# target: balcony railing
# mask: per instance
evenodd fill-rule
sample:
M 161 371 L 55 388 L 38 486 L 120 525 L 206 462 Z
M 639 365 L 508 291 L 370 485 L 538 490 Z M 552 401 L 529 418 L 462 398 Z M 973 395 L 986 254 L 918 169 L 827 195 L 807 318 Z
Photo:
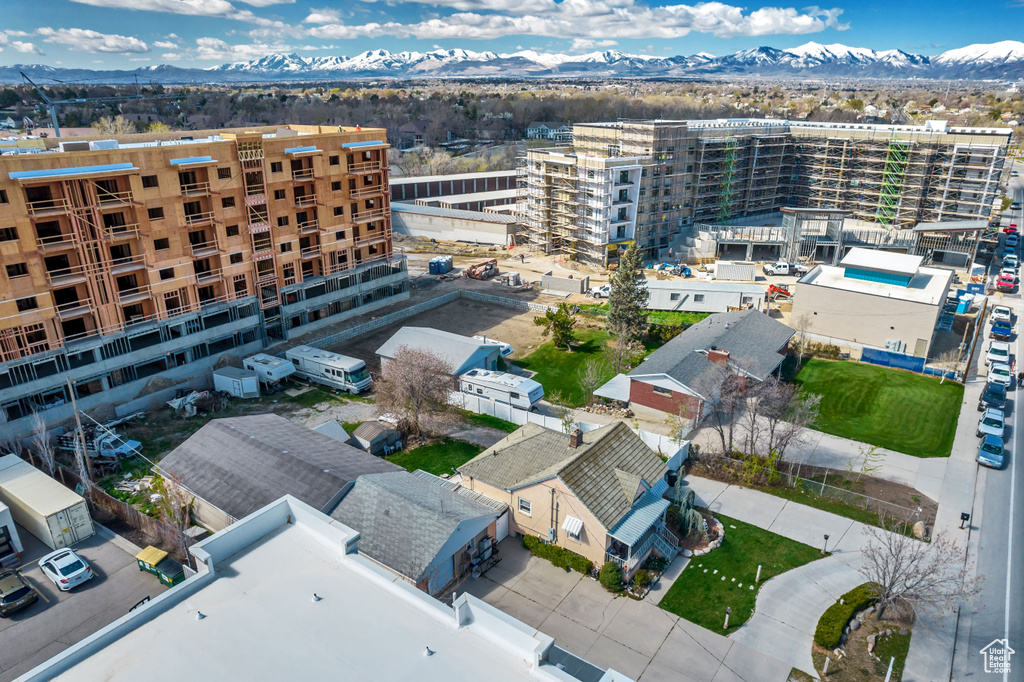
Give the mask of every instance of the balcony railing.
M 147 299 L 151 296 L 151 290 L 149 284 L 143 284 L 135 287 L 118 290 L 118 299 L 121 304 L 128 304 Z
M 318 231 L 319 227 L 319 223 L 317 219 L 313 219 L 298 224 L 297 226 L 299 234 L 306 234 Z
M 350 190 L 350 196 L 356 198 L 381 194 L 383 191 L 383 183 L 375 183 L 371 185 L 365 185 L 352 190 Z
M 308 194 L 296 195 L 294 201 L 296 207 L 304 207 L 311 206 L 316 204 L 316 195 L 312 193 Z
M 187 225 L 194 226 L 213 223 L 215 215 L 213 211 L 190 214 L 185 214 L 185 221 Z
M 292 170 L 292 177 L 293 181 L 306 181 L 314 178 L 314 168 L 303 168 L 301 169 Z
M 181 189 L 181 194 L 185 196 L 204 196 L 210 194 L 210 182 L 197 182 L 195 183 L 183 183 L 180 185 Z
M 68 248 L 74 246 L 74 235 L 70 233 L 62 233 L 43 237 L 37 237 L 38 249 L 45 251 L 57 250 L 63 248 Z
M 383 208 L 376 208 L 374 209 L 353 213 L 353 220 L 357 223 L 363 223 L 384 218 L 384 212 Z
M 133 203 L 133 196 L 131 191 L 111 192 L 97 188 L 97 198 L 100 206 L 108 207 L 114 205 L 127 205 Z
M 28 202 L 27 206 L 30 216 L 34 217 L 47 216 L 67 213 L 70 209 L 70 204 L 65 198 L 50 199 Z
M 208 270 L 195 272 L 196 277 L 198 282 L 205 282 L 220 279 L 222 273 L 220 267 Z
M 91 313 L 91 306 L 89 300 L 78 300 L 55 305 L 58 317 L 62 319 L 67 319 Z
M 116 274 L 147 267 L 147 261 L 143 254 L 129 256 L 111 259 L 111 272 Z
M 321 255 L 321 249 L 320 245 L 311 245 L 301 249 L 301 259 L 307 259 L 319 256 Z
M 196 243 L 190 243 L 190 249 L 193 257 L 206 256 L 219 252 L 220 249 L 218 240 L 215 238 L 208 241 Z
M 80 265 L 73 265 L 71 266 L 47 271 L 46 275 L 49 285 L 64 284 L 80 281 L 84 281 L 86 277 L 86 271 L 84 267 Z
M 138 237 L 140 233 L 139 224 L 134 223 L 132 224 L 109 226 L 104 226 L 102 229 L 103 237 L 110 241 L 115 241 L 121 239 Z
M 382 170 L 381 161 L 377 160 L 366 161 L 356 162 L 348 165 L 348 173 L 360 173 L 370 171 Z

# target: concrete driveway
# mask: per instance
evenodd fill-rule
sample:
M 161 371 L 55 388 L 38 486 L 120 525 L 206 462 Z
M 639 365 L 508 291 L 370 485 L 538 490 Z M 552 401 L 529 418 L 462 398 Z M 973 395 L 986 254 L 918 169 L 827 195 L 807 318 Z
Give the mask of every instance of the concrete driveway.
M 601 667 L 610 667 L 640 682 L 783 682 L 789 678 L 791 666 L 771 658 L 742 644 L 681 619 L 649 602 L 613 595 L 595 581 L 574 572 L 567 572 L 529 554 L 517 539 L 508 538 L 499 545 L 502 561 L 479 580 L 467 580 L 458 590 L 478 597 L 555 639 L 557 645 Z
M 89 562 L 96 574 L 93 579 L 69 592 L 60 592 L 37 566 L 37 560 L 51 550 L 19 526 L 18 531 L 24 545 L 21 572 L 40 594 L 40 600 L 26 610 L 0 621 L 0 682 L 8 682 L 126 614 L 130 608 L 147 596 L 156 597 L 167 589 L 151 574 L 139 571 L 130 547 L 125 542 L 125 548 L 98 534 L 71 547 Z

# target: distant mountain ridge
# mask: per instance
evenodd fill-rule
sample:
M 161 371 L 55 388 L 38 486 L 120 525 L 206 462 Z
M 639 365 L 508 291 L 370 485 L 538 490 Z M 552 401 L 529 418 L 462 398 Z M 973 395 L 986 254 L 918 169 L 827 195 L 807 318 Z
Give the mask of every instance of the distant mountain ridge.
M 628 54 L 614 50 L 577 55 L 523 51 L 505 54 L 458 49 L 392 52 L 384 49 L 371 50 L 352 56 L 305 57 L 298 54 L 278 54 L 201 69 L 162 65 L 122 71 L 98 71 L 35 65 L 0 66 L 0 82 L 20 82 L 20 71 L 58 79 L 107 78 L 111 83 L 131 79 L 137 74 L 171 82 L 229 83 L 233 82 L 310 81 L 374 78 L 645 77 L 757 76 L 768 77 L 849 77 L 964 79 L 1024 79 L 1024 43 L 1010 40 L 987 44 L 974 44 L 929 57 L 896 49 L 879 51 L 836 44 L 825 45 L 810 42 L 795 48 L 781 49 L 765 46 L 721 56 L 699 53 L 694 55 L 666 57 Z

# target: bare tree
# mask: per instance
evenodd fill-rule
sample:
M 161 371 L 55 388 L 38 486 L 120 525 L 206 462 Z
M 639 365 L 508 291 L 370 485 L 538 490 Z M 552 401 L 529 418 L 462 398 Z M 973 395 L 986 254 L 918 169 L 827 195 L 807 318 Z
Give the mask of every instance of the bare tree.
M 729 373 L 725 378 L 717 395 L 711 401 L 712 409 L 709 415 L 710 425 L 720 437 L 723 455 L 732 456 L 736 423 L 742 408 L 744 399 L 743 394 L 744 387 L 741 378 L 734 374 Z M 723 367 L 722 372 L 727 372 Z
M 631 340 L 628 336 L 620 334 L 614 337 L 613 344 L 609 350 L 612 366 L 616 374 L 631 369 L 635 359 L 641 355 L 644 350 L 644 346 L 638 341 Z
M 947 372 L 951 372 L 956 376 L 959 365 L 961 354 L 960 348 L 956 347 L 944 351 L 937 356 L 935 363 L 942 370 L 942 375 L 940 380 L 940 384 L 944 383 Z
M 195 501 L 195 496 L 184 487 L 182 477 L 174 471 L 168 471 L 163 479 L 164 498 L 159 508 L 161 518 L 174 532 L 173 542 L 180 546 L 190 567 L 193 567 L 189 553 L 188 530 L 192 525 L 192 511 Z
M 395 352 L 394 357 L 383 364 L 380 374 L 374 381 L 377 407 L 383 413 L 390 413 L 396 416 L 412 436 L 433 432 L 456 420 L 453 406 L 448 402 L 450 393 L 455 390 L 454 368 L 450 362 L 434 352 L 402 346 Z
M 577 422 L 572 408 L 559 391 L 554 391 L 547 398 L 548 402 L 551 406 L 554 416 L 560 420 L 563 432 L 569 435 L 577 426 Z
M 798 367 L 802 365 L 806 349 L 807 341 L 807 333 L 813 325 L 813 319 L 811 315 L 807 313 L 803 313 L 792 318 L 792 326 L 797 332 L 797 336 L 796 351 L 798 359 Z
M 74 446 L 74 453 L 76 469 L 79 478 L 85 492 L 85 496 L 91 500 L 92 496 L 93 482 L 90 476 L 89 467 L 86 461 L 87 454 L 80 440 L 76 438 Z
M 821 396 L 816 394 L 803 394 L 792 384 L 781 382 L 776 376 L 771 376 L 763 382 L 760 392 L 762 398 L 759 406 L 763 425 L 763 432 L 767 454 L 783 459 L 788 448 L 794 443 L 799 441 L 801 434 L 815 422 L 818 416 Z
M 954 610 L 961 601 L 971 599 L 979 593 L 982 580 L 981 576 L 974 576 L 973 563 L 964 561 L 964 549 L 953 540 L 940 536 L 927 543 L 890 529 L 865 526 L 865 532 L 870 536 L 868 544 L 863 551 L 863 564 L 860 570 L 867 580 L 874 585 L 879 620 L 889 608 L 908 609 L 912 612 Z M 883 525 L 891 529 L 894 524 L 883 521 Z
M 93 129 L 100 135 L 108 135 L 114 137 L 123 136 L 129 134 L 137 133 L 136 127 L 130 121 L 125 119 L 120 114 L 113 118 L 105 116 L 100 118 L 92 124 Z
M 577 377 L 578 382 L 584 394 L 586 405 L 589 405 L 594 400 L 594 392 L 605 380 L 608 374 L 608 366 L 604 361 L 598 358 L 591 358 L 584 364 Z
M 33 412 L 31 420 L 33 434 L 29 440 L 29 447 L 39 458 L 45 471 L 52 477 L 56 474 L 56 451 L 53 439 L 49 433 L 45 421 L 38 412 Z
M 0 453 L 7 454 L 15 454 L 20 455 L 22 447 L 21 439 L 15 436 L 13 429 L 7 426 L 9 420 L 6 410 L 0 407 Z
M 864 447 L 860 448 L 860 455 L 861 463 L 859 467 L 856 482 L 859 483 L 863 475 L 871 476 L 882 468 L 886 455 L 876 446 L 872 446 L 868 448 Z

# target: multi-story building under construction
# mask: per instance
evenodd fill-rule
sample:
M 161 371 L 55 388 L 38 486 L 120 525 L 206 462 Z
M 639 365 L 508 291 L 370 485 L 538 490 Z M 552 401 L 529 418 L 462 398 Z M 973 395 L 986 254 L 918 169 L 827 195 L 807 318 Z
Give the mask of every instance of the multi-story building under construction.
M 521 176 L 524 207 L 522 220 L 527 239 L 533 247 L 599 265 L 611 264 L 634 239 L 651 256 L 670 247 L 684 230 L 695 223 L 718 223 L 779 212 L 784 207 L 844 210 L 850 217 L 890 230 L 908 229 L 919 223 L 987 219 L 995 201 L 999 179 L 1011 133 L 1010 129 L 949 127 L 943 122 L 932 121 L 920 126 L 799 122 L 768 119 L 722 119 L 701 121 L 629 121 L 575 125 L 572 147 L 529 149 Z M 618 183 L 594 188 L 595 168 L 618 163 L 640 168 L 641 181 L 635 191 L 623 193 Z M 604 173 L 609 182 L 618 177 L 613 171 Z
M 0 148 L 0 282 L 0 408 L 12 424 L 38 410 L 53 424 L 71 415 L 67 403 L 76 397 L 79 409 L 131 400 L 154 374 L 178 381 L 208 372 L 222 352 L 245 356 L 272 343 L 409 296 L 405 261 L 392 254 L 385 130 L 289 125 L 285 127 L 212 131 L 183 138 L 173 133 L 150 135 L 140 142 L 35 140 Z

